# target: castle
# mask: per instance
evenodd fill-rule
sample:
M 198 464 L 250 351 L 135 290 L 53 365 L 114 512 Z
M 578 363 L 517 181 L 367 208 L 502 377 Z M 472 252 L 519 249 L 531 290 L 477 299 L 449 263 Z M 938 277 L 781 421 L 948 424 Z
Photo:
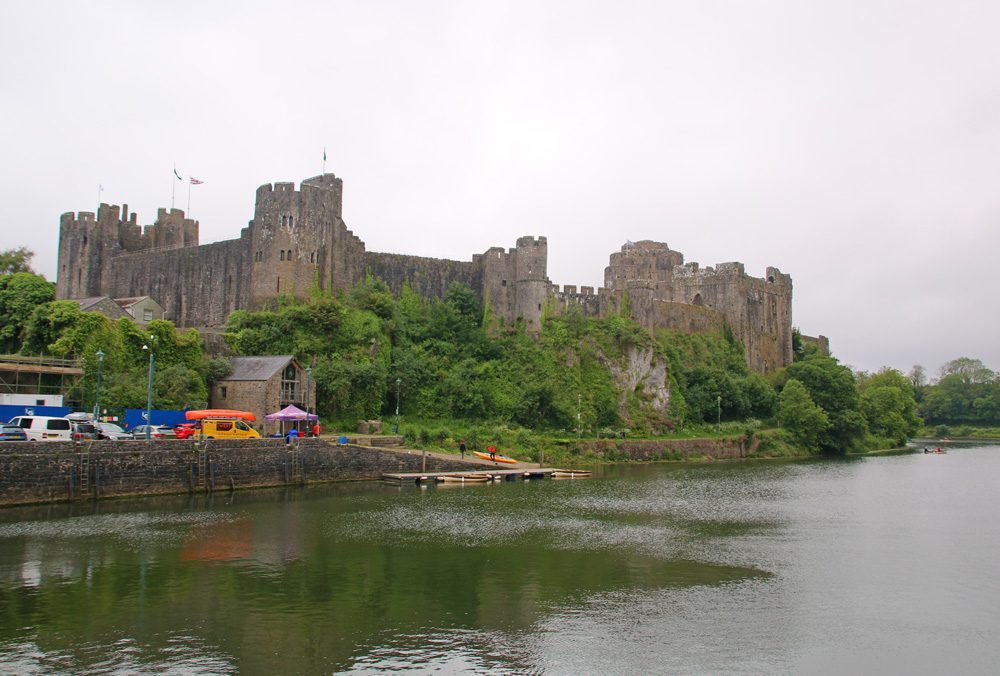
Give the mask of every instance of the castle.
M 298 191 L 293 183 L 266 184 L 257 188 L 254 217 L 237 239 L 199 245 L 199 224 L 177 209 L 160 209 L 154 224 L 141 227 L 127 206 L 101 204 L 97 212 L 64 213 L 60 220 L 56 298 L 149 296 L 157 300 L 177 326 L 219 330 L 234 309 L 259 309 L 280 296 L 307 298 L 314 284 L 331 291 L 350 288 L 368 273 L 385 281 L 396 294 L 406 281 L 420 295 L 442 298 L 453 281 L 465 283 L 490 304 L 495 317 L 509 325 L 521 319 L 530 330 L 539 330 L 542 313 L 547 307 L 559 312 L 578 311 L 588 316 L 606 316 L 627 307 L 633 318 L 647 328 L 672 328 L 692 332 L 718 330 L 727 325 L 745 346 L 749 367 L 766 374 L 792 360 L 791 277 L 770 266 L 764 279 L 747 276 L 742 263 L 725 263 L 703 269 L 696 263 L 684 263 L 683 255 L 656 241 L 629 242 L 610 256 L 603 288 L 553 285 L 547 277 L 547 238 L 522 236 L 511 249 L 493 247 L 465 262 L 366 251 L 364 242 L 348 229 L 342 217 L 343 181 L 330 173 L 303 180 Z

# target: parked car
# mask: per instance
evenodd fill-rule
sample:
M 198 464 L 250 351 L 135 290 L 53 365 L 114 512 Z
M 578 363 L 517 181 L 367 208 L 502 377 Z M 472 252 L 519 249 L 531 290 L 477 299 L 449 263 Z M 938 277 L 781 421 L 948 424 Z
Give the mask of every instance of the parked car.
M 113 423 L 101 422 L 97 423 L 99 439 L 116 440 L 134 439 L 133 435 L 123 430 L 121 427 Z
M 10 420 L 8 424 L 20 427 L 26 435 L 29 441 L 72 441 L 72 434 L 71 421 L 65 418 L 46 416 L 16 416 Z
M 260 434 L 247 423 L 243 420 L 235 419 L 210 419 L 206 418 L 201 421 L 202 429 L 206 439 L 214 439 L 218 438 L 229 439 L 252 438 L 260 438 Z
M 133 439 L 146 439 L 147 431 L 149 427 L 149 437 L 152 439 L 163 439 L 168 438 L 172 439 L 176 438 L 176 434 L 172 427 L 161 425 L 155 425 L 151 426 L 145 425 L 140 425 L 132 428 L 131 431 Z
M 70 421 L 72 439 L 78 442 L 98 439 L 98 429 L 92 416 L 88 413 L 78 412 L 67 414 L 66 418 Z
M 27 441 L 27 436 L 22 428 L 17 425 L 9 424 L 0 425 L 0 441 Z
M 198 430 L 198 425 L 195 423 L 182 423 L 175 426 L 174 429 L 177 439 L 187 439 L 197 434 Z

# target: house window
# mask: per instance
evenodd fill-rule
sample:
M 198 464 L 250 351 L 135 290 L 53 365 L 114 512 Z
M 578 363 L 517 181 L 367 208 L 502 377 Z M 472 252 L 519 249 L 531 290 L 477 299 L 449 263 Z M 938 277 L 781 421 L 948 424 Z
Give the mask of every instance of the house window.
M 143 309 L 143 322 L 149 322 L 153 320 L 153 309 Z
M 227 387 L 221 385 L 220 390 L 220 398 L 224 399 L 227 398 Z
M 296 403 L 300 402 L 299 393 L 298 373 L 293 363 L 289 363 L 284 370 L 282 374 L 281 391 L 282 403 Z

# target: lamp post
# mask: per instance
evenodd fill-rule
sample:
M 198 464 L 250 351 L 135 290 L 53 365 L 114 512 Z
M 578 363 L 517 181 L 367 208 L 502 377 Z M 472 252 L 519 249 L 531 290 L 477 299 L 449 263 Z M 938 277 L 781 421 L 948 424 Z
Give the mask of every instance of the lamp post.
M 97 380 L 94 413 L 95 422 L 99 422 L 100 416 L 100 396 L 101 378 L 102 364 L 105 354 L 99 349 L 96 353 L 98 360 Z
M 396 412 L 395 412 L 397 420 L 397 425 L 399 417 L 400 409 L 400 391 L 401 379 L 397 377 L 396 382 L 397 389 L 396 406 Z
M 306 374 L 306 391 L 305 395 L 306 411 L 307 414 L 306 419 L 308 425 L 308 418 L 310 411 L 310 405 L 311 395 L 310 386 L 311 370 L 312 372 L 311 366 L 307 366 L 305 370 Z
M 152 388 L 154 368 L 154 356 L 152 347 L 155 340 L 155 335 L 150 335 L 150 339 L 148 344 L 144 345 L 142 349 L 148 351 L 149 355 L 148 383 L 147 396 L 146 423 L 146 440 L 149 441 L 151 437 L 151 417 L 152 395 Z

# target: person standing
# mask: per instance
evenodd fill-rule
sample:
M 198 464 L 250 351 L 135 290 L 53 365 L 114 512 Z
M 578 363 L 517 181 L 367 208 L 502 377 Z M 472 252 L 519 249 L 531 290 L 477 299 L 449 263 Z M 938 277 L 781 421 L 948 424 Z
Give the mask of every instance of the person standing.
M 459 446 L 462 459 L 464 459 L 465 454 L 466 450 L 466 445 L 464 440 L 461 440 Z
M 320 435 L 320 425 L 317 418 L 312 428 L 312 436 L 317 439 Z

